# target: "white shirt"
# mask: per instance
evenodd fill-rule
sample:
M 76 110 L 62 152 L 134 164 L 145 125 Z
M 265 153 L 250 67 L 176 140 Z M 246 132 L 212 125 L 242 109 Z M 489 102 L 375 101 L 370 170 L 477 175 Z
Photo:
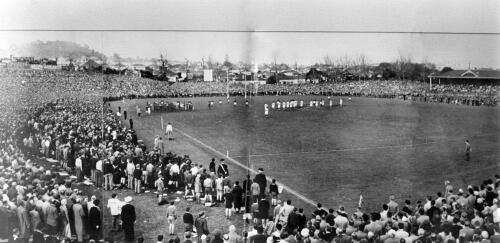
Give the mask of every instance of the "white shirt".
M 75 164 L 76 168 L 78 168 L 82 169 L 82 161 L 80 157 L 79 157 L 75 160 Z
M 127 165 L 126 169 L 128 174 L 131 175 L 134 173 L 135 169 L 135 165 L 132 163 L 127 163 Z
M 191 174 L 194 175 L 198 174 L 198 170 L 199 171 L 197 167 L 195 165 L 192 169 L 191 167 Z
M 177 164 L 173 164 L 170 169 L 171 176 L 172 175 L 175 173 L 179 174 L 179 166 Z
M 397 238 L 401 238 L 399 239 L 403 238 L 404 239 L 409 237 L 409 236 L 408 232 L 405 231 L 401 229 L 397 230 L 395 233 L 395 237 Z
M 500 208 L 497 208 L 493 213 L 493 219 L 494 223 L 500 223 Z
M 340 215 L 339 214 L 336 218 L 335 216 L 334 223 L 335 221 L 335 226 L 338 228 L 345 228 L 348 224 L 349 222 L 347 218 Z
M 111 199 L 108 199 L 107 207 L 110 209 L 111 215 L 120 215 L 121 213 L 121 208 L 123 204 L 119 199 L 113 198 L 109 198 Z
M 167 124 L 166 128 L 166 132 L 172 132 L 173 130 L 173 128 L 171 124 Z
M 102 160 L 98 160 L 96 163 L 96 170 L 103 172 L 101 171 L 103 171 L 102 164 Z

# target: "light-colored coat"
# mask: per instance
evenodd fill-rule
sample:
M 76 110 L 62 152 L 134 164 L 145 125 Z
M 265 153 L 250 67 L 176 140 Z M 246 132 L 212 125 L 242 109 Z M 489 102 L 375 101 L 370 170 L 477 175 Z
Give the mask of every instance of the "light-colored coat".
M 85 214 L 83 208 L 81 204 L 77 203 L 73 205 L 74 221 L 75 229 L 77 237 L 78 242 L 82 242 L 83 240 L 83 229 L 84 225 L 83 218 Z

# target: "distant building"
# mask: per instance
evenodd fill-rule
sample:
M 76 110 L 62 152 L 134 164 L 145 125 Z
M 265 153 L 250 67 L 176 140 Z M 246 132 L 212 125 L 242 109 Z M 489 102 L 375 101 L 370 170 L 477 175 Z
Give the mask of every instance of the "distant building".
M 439 73 L 434 73 L 428 76 L 429 80 L 431 84 L 452 83 L 475 84 L 491 84 L 500 85 L 500 70 L 493 70 L 471 69 L 466 70 L 455 70 Z

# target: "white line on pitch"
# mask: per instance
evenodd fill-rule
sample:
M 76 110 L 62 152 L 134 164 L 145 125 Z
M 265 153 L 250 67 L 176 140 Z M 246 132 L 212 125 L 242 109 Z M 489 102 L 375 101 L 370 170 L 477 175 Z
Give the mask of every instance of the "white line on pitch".
M 187 137 L 218 155 L 225 158 L 235 164 L 246 170 L 250 171 L 255 174 L 258 172 L 246 166 L 240 162 L 230 157 L 225 157 L 227 156 L 223 153 L 206 144 L 199 140 L 193 137 L 179 129 L 176 129 L 176 131 Z M 287 186 L 282 183 L 279 183 L 284 187 L 282 188 L 286 190 L 291 194 L 304 201 L 305 202 L 314 206 L 316 206 L 316 203 L 312 200 L 304 196 L 298 192 Z M 268 176 L 267 179 L 270 183 L 272 181 L 271 180 Z
M 317 154 L 322 153 L 343 152 L 354 151 L 359 151 L 368 150 L 381 149 L 410 148 L 418 146 L 425 145 L 441 143 L 452 141 L 457 141 L 464 140 L 464 138 L 451 138 L 453 139 L 448 139 L 431 141 L 427 142 L 410 144 L 396 145 L 391 145 L 371 147 L 344 148 L 342 149 L 321 150 L 317 151 L 308 151 L 288 152 L 278 153 L 256 154 L 252 154 L 251 157 L 256 157 L 277 156 L 287 155 L 304 154 L 308 154 L 313 153 Z M 479 137 L 490 136 L 493 134 L 482 134 L 478 135 L 471 136 L 474 137 Z M 247 158 L 247 155 L 239 155 L 237 156 L 232 156 L 232 158 Z

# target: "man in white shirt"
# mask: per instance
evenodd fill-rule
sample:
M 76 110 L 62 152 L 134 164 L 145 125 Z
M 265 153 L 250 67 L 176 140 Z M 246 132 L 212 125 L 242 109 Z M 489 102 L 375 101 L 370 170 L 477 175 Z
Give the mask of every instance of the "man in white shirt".
M 194 165 L 191 169 L 191 173 L 194 177 L 195 176 L 198 174 L 199 170 L 196 164 L 194 164 Z
M 81 155 L 77 157 L 75 161 L 75 166 L 77 179 L 79 182 L 83 181 L 82 166 L 82 162 Z
M 497 207 L 493 212 L 493 222 L 497 224 L 499 224 L 500 222 L 500 207 Z M 500 205 L 500 201 L 498 199 L 497 201 L 497 206 L 499 206 Z
M 95 173 L 96 181 L 96 185 L 97 187 L 101 187 L 103 183 L 103 162 L 102 160 L 98 160 L 96 163 L 96 169 Z
M 291 205 L 291 200 L 287 200 L 286 204 L 281 208 L 280 216 L 280 220 L 282 221 L 283 226 L 286 226 L 287 221 L 288 223 L 288 218 L 289 214 L 293 211 L 294 207 L 294 206 Z
M 168 140 L 172 140 L 173 139 L 172 135 L 173 137 L 172 133 L 173 135 L 173 127 L 169 121 L 166 127 L 166 132 L 167 138 Z
M 409 237 L 409 233 L 404 230 L 404 223 L 400 222 L 402 223 L 398 223 L 398 229 L 395 233 L 395 237 L 401 239 L 405 239 Z
M 133 174 L 135 170 L 135 166 L 133 162 L 129 159 L 127 159 L 127 168 L 126 166 L 127 174 L 127 184 L 129 189 L 133 189 Z
M 157 134 L 154 140 L 154 149 L 159 149 L 159 137 Z
M 345 229 L 347 226 L 349 222 L 346 216 L 347 216 L 342 213 L 338 211 L 337 210 L 337 215 L 334 220 L 335 226 L 337 228 Z
M 180 169 L 176 162 L 170 168 L 170 173 L 171 177 L 174 182 L 176 188 L 178 187 L 178 183 L 179 179 Z
M 108 199 L 107 208 L 109 208 L 113 221 L 112 225 L 112 232 L 117 231 L 119 231 L 120 224 L 119 223 L 121 212 L 121 208 L 123 204 L 118 198 L 117 200 L 117 195 L 118 194 L 114 193 L 112 194 L 112 198 Z M 118 225 L 118 229 L 117 227 Z

